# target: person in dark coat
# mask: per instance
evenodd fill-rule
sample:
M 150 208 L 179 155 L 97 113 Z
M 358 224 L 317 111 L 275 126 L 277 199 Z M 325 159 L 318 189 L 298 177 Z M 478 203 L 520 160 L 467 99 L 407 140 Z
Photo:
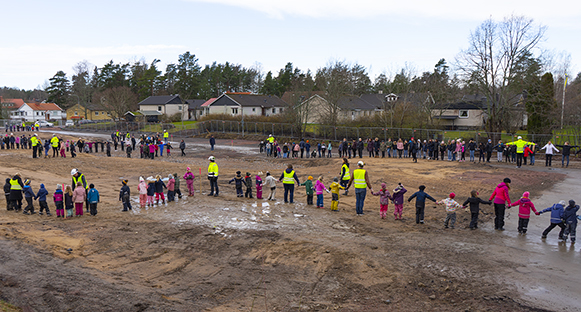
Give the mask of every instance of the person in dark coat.
M 121 211 L 127 211 L 132 209 L 130 201 L 130 189 L 128 185 L 127 186 L 128 180 L 123 180 L 122 183 L 122 187 L 120 190 L 119 197 L 119 201 L 122 201 L 123 205 L 123 210 Z M 163 180 L 161 183 L 163 184 Z M 156 181 L 156 185 L 157 187 L 157 183 Z M 163 194 L 163 190 L 162 188 L 162 192 Z
M 580 209 L 579 205 L 576 205 L 575 200 L 569 200 L 569 206 L 566 207 L 563 215 L 563 219 L 565 224 L 564 240 L 566 241 L 569 235 L 571 239 L 571 243 L 574 244 L 576 240 L 576 227 L 578 222 L 578 218 L 577 213 Z
M 9 178 L 6 178 L 6 182 L 4 186 L 5 197 L 6 201 L 6 207 L 8 211 L 13 210 L 13 209 L 10 204 L 10 189 L 11 187 Z
M 183 139 L 182 139 L 180 143 L 179 147 L 181 151 L 181 156 L 186 156 L 185 151 L 186 145 Z
M 23 200 L 22 191 L 24 184 L 21 179 L 20 173 L 17 173 L 9 182 L 11 186 L 10 191 L 10 195 L 9 197 L 13 210 L 20 211 L 22 208 L 22 198 Z
M 246 187 L 245 197 L 249 198 L 253 198 L 252 191 L 252 187 L 253 183 L 251 174 L 248 172 L 247 172 L 245 177 L 245 181 Z
M 209 140 L 209 142 L 211 146 L 211 149 L 213 152 L 214 148 L 214 147 L 216 143 L 214 136 L 212 135 Z
M 426 187 L 424 185 L 420 185 L 422 186 L 419 186 L 419 191 L 415 193 L 411 196 L 408 198 L 408 202 L 412 202 L 410 201 L 416 198 L 416 224 L 424 224 L 424 219 L 425 203 L 426 199 L 429 199 L 436 203 L 436 200 L 424 191 Z
M 485 201 L 478 197 L 479 193 L 477 191 L 473 190 L 471 192 L 471 197 L 466 200 L 463 204 L 462 206 L 466 207 L 469 203 L 470 207 L 471 217 L 471 221 L 469 227 L 469 228 L 473 230 L 478 228 L 478 220 L 480 209 L 479 204 L 485 204 L 490 205 L 493 203 L 490 201 Z
M 243 184 L 246 185 L 246 183 L 242 176 L 240 171 L 236 171 L 236 176 L 227 183 L 232 184 L 230 183 L 235 182 L 235 186 L 237 195 L 237 197 L 244 197 L 242 187 Z

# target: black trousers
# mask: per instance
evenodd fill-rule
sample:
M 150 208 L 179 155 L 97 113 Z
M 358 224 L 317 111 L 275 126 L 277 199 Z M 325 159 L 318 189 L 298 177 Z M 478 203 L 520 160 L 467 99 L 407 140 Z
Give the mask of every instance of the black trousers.
M 95 216 L 97 213 L 97 203 L 91 203 L 89 204 L 90 208 L 90 215 Z
M 523 155 L 525 154 L 521 153 L 517 153 L 516 155 L 516 159 L 517 165 L 518 167 L 522 166 L 523 159 Z
M 210 195 L 215 195 L 217 196 L 219 192 L 218 183 L 217 184 L 218 177 L 209 177 L 210 184 L 211 190 Z
M 313 205 L 313 194 L 307 194 L 307 205 Z
M 242 197 L 243 195 L 243 191 L 242 187 L 237 188 L 239 187 L 236 188 L 237 197 Z
M 546 162 L 545 166 L 551 166 L 552 164 L 552 156 L 554 155 L 550 154 L 545 154 Z
M 559 222 L 561 223 L 551 223 L 549 227 L 546 228 L 542 234 L 543 236 L 547 236 L 555 227 L 559 226 L 561 229 L 559 233 L 559 238 L 563 238 L 563 235 L 566 227 L 565 226 L 564 222 Z
M 33 147 L 33 158 L 37 158 L 38 150 L 38 145 L 34 146 Z
M 294 184 L 283 183 L 284 187 L 284 201 L 285 203 L 289 203 L 289 199 L 290 199 L 290 203 L 293 203 L 294 191 Z
M 27 204 L 27 205 L 24 210 L 24 212 L 29 212 L 34 213 L 34 208 L 33 201 L 32 197 L 25 197 Z
M 245 197 L 252 198 L 253 198 L 252 192 L 252 188 L 250 187 L 248 187 L 246 188 Z
M 489 162 L 490 162 L 491 156 L 492 156 L 492 152 L 488 152 L 487 150 L 486 155 L 486 161 Z
M 500 229 L 504 227 L 504 221 L 505 211 L 506 207 L 505 204 L 496 204 L 495 202 L 494 206 L 495 214 L 495 221 L 494 219 L 495 225 L 495 229 Z
M 529 222 L 529 219 L 519 218 L 518 227 L 518 229 L 517 227 L 519 233 L 526 233 L 527 231 L 528 226 Z
M 421 221 L 423 224 L 424 218 L 425 206 L 425 202 L 419 202 L 421 203 L 416 202 L 416 224 L 419 224 Z
M 50 214 L 49 208 L 47 202 L 45 201 L 39 201 L 39 205 L 40 207 L 39 211 L 42 213 L 44 209 L 47 214 Z
M 479 212 L 471 212 L 471 221 L 469 226 L 471 229 L 475 229 L 478 228 L 478 222 Z
M 6 206 L 7 210 L 13 210 L 13 207 L 11 207 L 11 202 L 9 198 L 9 194 L 7 195 L 5 195 L 6 202 Z
M 180 189 L 179 188 L 175 188 L 175 194 L 177 194 L 180 199 L 182 198 L 182 194 Z

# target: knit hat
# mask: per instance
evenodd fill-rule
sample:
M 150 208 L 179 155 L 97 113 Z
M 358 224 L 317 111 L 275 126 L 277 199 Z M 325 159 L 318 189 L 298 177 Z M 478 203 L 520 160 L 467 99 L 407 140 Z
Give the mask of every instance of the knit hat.
M 385 189 L 387 185 L 385 184 L 387 183 L 381 183 L 381 188 L 384 189 Z
M 423 191 L 426 187 L 424 185 L 420 185 L 419 188 L 419 190 Z
M 523 198 L 528 198 L 530 194 L 527 190 L 526 192 L 523 193 Z
M 40 184 L 40 188 L 45 188 L 45 185 L 44 184 Z
M 241 174 L 241 171 L 236 171 L 236 174 L 239 175 Z
M 144 181 L 144 179 L 145 178 L 141 177 L 139 179 L 140 182 Z
M 314 178 L 312 176 L 308 176 L 308 180 L 312 180 Z
M 123 185 L 124 184 L 127 184 L 129 182 L 127 181 L 129 180 L 126 179 L 122 180 Z
M 25 185 L 29 185 L 31 181 L 29 180 L 31 179 L 26 179 L 24 182 Z
M 334 177 L 333 180 L 334 182 L 338 182 L 338 177 Z
M 563 200 L 559 201 L 559 203 L 560 205 L 565 206 L 566 204 L 564 200 Z
M 508 178 L 504 178 L 503 182 L 506 183 L 511 183 L 511 180 Z
M 576 202 L 573 200 L 569 200 L 569 205 L 573 207 L 575 206 Z
M 252 175 L 248 172 L 246 172 L 246 176 L 250 176 Z
M 453 199 L 455 198 L 455 193 L 450 193 L 449 196 L 452 200 Z
M 61 184 L 57 184 L 56 190 L 57 189 L 58 190 L 62 190 L 62 185 Z
M 189 167 L 188 166 L 186 170 L 189 171 L 192 169 Z

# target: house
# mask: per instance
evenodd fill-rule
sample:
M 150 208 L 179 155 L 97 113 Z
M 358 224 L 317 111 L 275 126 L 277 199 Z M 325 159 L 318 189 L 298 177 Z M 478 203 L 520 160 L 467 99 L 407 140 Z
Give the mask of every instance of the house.
M 451 130 L 457 130 L 480 129 L 484 127 L 487 117 L 486 111 L 487 107 L 487 98 L 481 95 L 465 95 L 458 101 L 451 103 L 447 103 L 438 105 L 431 110 L 432 117 L 439 125 Z
M 0 96 L 0 102 L 2 111 L 0 112 L 2 113 L 1 118 L 3 119 L 7 119 L 11 118 L 11 113 L 19 108 L 26 103 L 24 101 L 23 99 L 4 99 L 4 98 Z
M 247 115 L 264 116 L 269 116 L 283 113 L 288 106 L 287 104 L 279 98 L 273 95 L 259 95 L 248 93 L 225 93 L 206 106 L 209 108 L 209 114 Z
M 356 96 L 351 95 L 349 96 L 344 96 L 339 98 L 336 104 L 339 108 L 338 117 L 339 120 L 353 120 L 364 117 L 373 116 L 376 112 L 380 112 L 381 108 L 371 104 L 361 98 Z
M 207 113 L 205 109 L 206 108 L 201 106 L 207 102 L 206 100 L 196 99 L 191 99 L 185 101 L 188 106 L 188 119 L 193 120 L 191 119 L 196 120 L 204 115 L 205 112 Z
M 179 95 L 166 95 L 162 96 L 150 96 L 144 100 L 138 103 L 139 111 L 145 115 L 149 116 L 153 116 L 164 115 L 167 117 L 171 117 L 175 115 L 179 115 L 181 120 L 186 120 L 189 118 L 188 113 L 188 104 L 181 99 Z M 154 114 L 153 112 L 158 112 Z
M 9 117 L 13 120 L 17 120 L 21 121 L 32 122 L 40 120 L 48 120 L 57 121 L 62 120 L 65 115 L 64 111 L 60 107 L 54 103 L 47 103 L 36 101 L 32 103 L 25 103 L 21 105 L 18 109 L 11 111 L 11 116 Z
M 103 105 L 99 104 L 92 104 L 82 105 L 78 103 L 66 110 L 66 116 L 67 120 L 91 120 L 95 121 L 104 120 L 108 120 L 112 119 L 111 110 Z

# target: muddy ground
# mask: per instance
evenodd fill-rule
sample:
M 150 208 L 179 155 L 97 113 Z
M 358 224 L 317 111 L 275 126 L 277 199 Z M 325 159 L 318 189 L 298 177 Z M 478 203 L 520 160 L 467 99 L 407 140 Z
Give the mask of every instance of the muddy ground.
M 219 146 L 214 154 L 220 167 L 220 198 L 204 196 L 209 190 L 207 179 L 199 177 L 199 167 L 205 172 L 210 150 L 192 144 L 183 158 L 174 150 L 172 157 L 153 160 L 127 159 L 120 150 L 111 159 L 102 154 L 79 154 L 78 158 L 32 159 L 30 150 L 1 151 L 0 175 L 8 177 L 19 171 L 24 178 L 31 178 L 34 191 L 43 182 L 52 195 L 57 183 L 71 183 L 70 170 L 77 167 L 101 193 L 98 215 L 63 220 L 54 216 L 54 204 L 49 202 L 53 216 L 28 216 L 2 209 L 0 215 L 0 299 L 30 311 L 416 311 L 543 311 L 552 309 L 523 299 L 517 285 L 505 277 L 519 268 L 528 256 L 503 247 L 507 235 L 492 230 L 492 206 L 483 206 L 480 230 L 468 230 L 469 212 L 459 211 L 456 229 L 443 229 L 444 207 L 427 204 L 425 225 L 416 225 L 413 202 L 404 204 L 404 220 L 379 219 L 379 197 L 367 196 L 364 216 L 356 217 L 354 209 L 355 195 L 341 196 L 338 213 L 307 206 L 303 186 L 296 191 L 296 204 L 283 204 L 280 184 L 276 201 L 236 198 L 234 187 L 226 183 L 237 170 L 253 173 L 271 171 L 277 178 L 289 162 L 293 164 L 302 183 L 308 175 L 324 175 L 326 184 L 340 171 L 340 158 L 299 160 L 270 159 L 253 153 L 255 143 L 231 142 L 232 146 Z M 530 168 L 519 170 L 513 167 L 420 160 L 416 165 L 408 159 L 369 159 L 365 160 L 374 189 L 385 181 L 391 191 L 400 181 L 409 191 L 406 198 L 424 184 L 428 193 L 440 200 L 453 191 L 462 202 L 474 188 L 486 199 L 505 176 L 512 179 L 511 199 L 515 200 L 526 190 L 538 195 L 566 177 L 564 173 Z M 176 202 L 139 210 L 137 187 L 138 176 L 184 174 L 186 166 L 191 166 L 196 177 L 196 196 L 183 198 Z M 135 206 L 131 212 L 122 212 L 118 196 L 122 178 L 129 179 Z M 330 196 L 326 195 L 324 204 L 330 207 Z M 185 192 L 184 180 L 180 189 Z

